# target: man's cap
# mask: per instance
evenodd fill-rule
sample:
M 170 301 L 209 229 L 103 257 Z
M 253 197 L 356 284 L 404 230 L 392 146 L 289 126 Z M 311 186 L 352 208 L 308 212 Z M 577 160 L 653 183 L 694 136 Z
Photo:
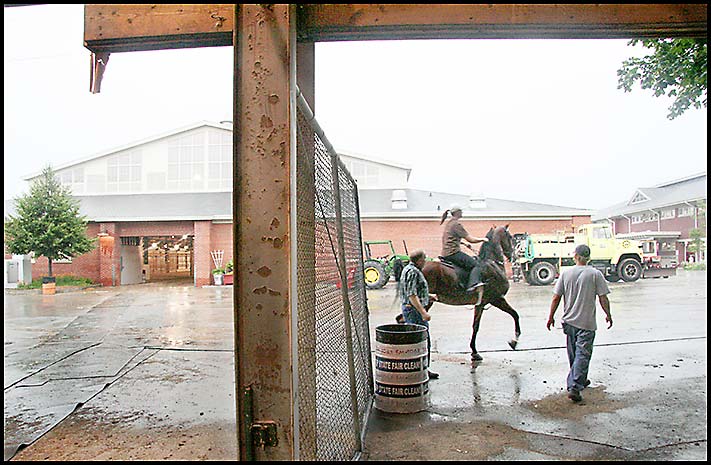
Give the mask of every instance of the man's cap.
M 585 258 L 589 258 L 591 254 L 591 252 L 590 248 L 586 245 L 584 244 L 580 244 L 582 245 L 578 245 L 575 249 L 575 254 L 581 257 Z

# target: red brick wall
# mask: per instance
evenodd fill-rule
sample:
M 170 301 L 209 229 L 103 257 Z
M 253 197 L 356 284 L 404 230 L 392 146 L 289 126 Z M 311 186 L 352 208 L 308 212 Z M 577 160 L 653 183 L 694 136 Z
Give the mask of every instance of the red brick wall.
M 363 240 L 392 240 L 397 253 L 405 254 L 403 240 L 406 242 L 408 253 L 420 248 L 424 250 L 430 258 L 440 256 L 442 235 L 445 225 L 439 225 L 440 220 L 406 220 L 402 221 L 384 220 L 373 220 L 363 219 L 361 223 Z M 469 234 L 475 237 L 484 237 L 492 226 L 509 225 L 509 231 L 513 234 L 526 232 L 531 234 L 548 233 L 553 233 L 559 230 L 568 230 L 590 222 L 590 216 L 575 216 L 577 217 L 550 220 L 544 219 L 524 219 L 508 220 L 498 219 L 494 220 L 486 219 L 469 220 L 465 218 L 460 221 Z M 382 247 L 373 246 L 371 249 L 374 255 L 384 255 L 386 250 Z M 511 275 L 510 263 L 506 262 L 507 272 Z M 465 253 L 470 253 L 468 249 L 462 248 Z M 478 245 L 473 246 L 478 250 Z
M 110 287 L 113 281 L 120 282 L 120 236 L 164 236 L 189 234 L 194 235 L 193 250 L 194 281 L 196 286 L 212 285 L 212 275 L 211 271 L 214 267 L 210 252 L 216 250 L 224 250 L 223 265 L 233 257 L 233 223 L 215 224 L 210 221 L 177 221 L 173 222 L 144 222 L 89 224 L 86 233 L 91 237 L 96 237 L 99 232 L 105 230 L 114 237 L 113 249 L 102 249 L 98 245 L 94 251 L 74 259 L 71 264 L 53 264 L 54 275 L 67 274 L 87 277 Z M 370 220 L 364 219 L 362 223 L 363 240 L 392 240 L 398 253 L 405 253 L 402 241 L 406 241 L 409 252 L 422 247 L 430 257 L 439 256 L 441 249 L 441 236 L 444 226 L 439 224 L 439 219 L 394 221 L 390 220 Z M 469 220 L 465 218 L 462 223 L 470 234 L 477 237 L 483 237 L 493 225 L 509 224 L 510 233 L 551 233 L 590 222 L 590 216 L 577 217 L 549 220 L 545 219 L 515 220 Z M 42 257 L 33 266 L 33 279 L 47 274 L 47 260 Z M 377 255 L 381 250 L 373 250 Z M 112 264 L 114 268 L 112 280 Z
M 221 224 L 212 224 L 212 233 L 211 250 L 224 250 L 223 266 L 228 261 L 233 258 L 233 224 Z
M 694 228 L 694 216 L 689 217 L 681 217 L 666 219 L 662 219 L 659 226 L 657 220 L 640 223 L 632 223 L 630 231 L 630 225 L 628 220 L 624 218 L 614 220 L 615 224 L 615 230 L 616 234 L 631 232 L 654 231 L 658 231 L 660 225 L 662 231 L 677 231 L 681 232 L 680 240 L 689 238 L 689 231 Z
M 146 236 L 181 236 L 185 234 L 190 235 L 194 234 L 194 221 L 172 221 L 170 222 L 132 222 L 118 223 L 119 235 L 124 237 L 133 236 L 137 236 L 141 237 Z
M 689 239 L 689 231 L 695 227 L 695 216 L 686 216 L 664 219 L 662 219 L 658 224 L 657 220 L 640 223 L 631 223 L 631 221 L 625 218 L 617 218 L 613 220 L 615 224 L 615 233 L 619 234 L 631 232 L 656 231 L 679 231 L 681 234 L 679 239 Z M 677 255 L 680 262 L 686 261 L 687 249 L 684 243 L 677 243 Z
M 438 220 L 407 220 L 403 221 L 383 220 L 371 220 L 365 219 L 361 221 L 363 240 L 392 240 L 397 253 L 405 253 L 402 240 L 405 240 L 409 252 L 419 248 L 424 249 L 428 256 L 435 257 L 441 253 L 441 239 L 445 225 L 440 225 Z M 461 222 L 470 235 L 477 237 L 484 237 L 491 227 L 509 224 L 509 231 L 513 234 L 526 232 L 531 234 L 544 233 L 553 233 L 559 230 L 570 230 L 573 224 L 576 227 L 590 222 L 589 216 L 564 219 L 546 220 L 478 220 L 468 220 L 464 218 Z
M 99 246 L 97 241 L 95 249 L 88 253 L 74 258 L 71 264 L 53 263 L 53 276 L 66 275 L 70 275 L 89 278 L 98 283 L 100 278 L 99 259 Z M 44 257 L 38 257 L 32 267 L 32 276 L 33 280 L 48 275 L 48 260 Z M 99 231 L 99 224 L 92 223 L 87 226 L 87 236 L 96 238 Z
M 195 286 L 202 287 L 202 286 L 212 284 L 211 277 L 211 271 L 213 268 L 212 260 L 210 255 L 211 245 L 212 221 L 195 221 L 194 224 L 193 259 L 194 278 Z

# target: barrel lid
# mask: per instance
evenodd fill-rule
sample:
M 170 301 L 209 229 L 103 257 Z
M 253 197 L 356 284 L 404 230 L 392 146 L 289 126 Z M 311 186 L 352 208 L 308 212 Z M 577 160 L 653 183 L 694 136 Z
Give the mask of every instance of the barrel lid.
M 411 344 L 426 341 L 427 337 L 427 329 L 425 326 L 414 324 L 389 324 L 376 327 L 376 341 L 381 343 L 402 345 L 403 344 Z

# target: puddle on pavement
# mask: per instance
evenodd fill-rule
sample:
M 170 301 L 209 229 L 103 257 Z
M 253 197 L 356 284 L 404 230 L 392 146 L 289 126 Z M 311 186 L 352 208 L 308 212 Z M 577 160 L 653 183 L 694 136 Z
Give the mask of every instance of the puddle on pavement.
M 610 398 L 606 391 L 606 387 L 601 385 L 584 389 L 581 393 L 583 401 L 576 404 L 567 398 L 567 392 L 565 391 L 547 396 L 541 399 L 521 403 L 524 407 L 532 411 L 545 416 L 559 419 L 574 420 L 578 420 L 587 415 L 602 413 L 611 413 L 621 409 L 627 407 L 627 403 L 622 401 Z
M 437 421 L 435 422 L 423 422 L 413 429 L 385 431 L 367 434 L 365 446 L 369 461 L 388 460 L 483 460 L 503 453 L 506 448 L 525 448 L 529 445 L 525 433 L 502 424 L 491 422 L 471 422 Z

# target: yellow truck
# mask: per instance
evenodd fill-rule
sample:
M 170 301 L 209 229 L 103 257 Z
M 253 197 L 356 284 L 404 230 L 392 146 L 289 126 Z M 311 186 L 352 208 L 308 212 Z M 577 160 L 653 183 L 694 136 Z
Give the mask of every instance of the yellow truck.
M 517 257 L 514 269 L 530 285 L 547 285 L 553 283 L 564 267 L 574 265 L 573 255 L 575 247 L 580 244 L 587 244 L 591 250 L 591 258 L 590 265 L 600 270 L 608 281 L 615 282 L 621 279 L 627 282 L 634 282 L 642 276 L 643 268 L 643 246 L 641 241 L 630 239 L 620 239 L 615 237 L 609 224 L 586 224 L 578 227 L 575 233 L 561 232 L 549 235 L 539 234 L 526 234 L 516 235 L 516 251 Z

